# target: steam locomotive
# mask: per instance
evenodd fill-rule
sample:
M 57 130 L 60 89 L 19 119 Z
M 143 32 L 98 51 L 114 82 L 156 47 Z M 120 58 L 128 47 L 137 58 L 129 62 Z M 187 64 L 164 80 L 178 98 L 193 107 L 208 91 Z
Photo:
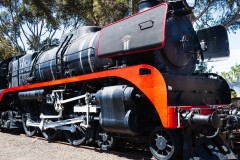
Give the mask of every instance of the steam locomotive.
M 161 4 L 157 1 L 142 0 L 138 4 L 139 12 L 131 16 L 101 28 L 94 26 L 85 26 L 62 36 L 59 46 L 51 46 L 43 47 L 39 52 L 31 53 L 5 60 L 0 63 L 0 77 L 1 81 L 0 100 L 1 117 L 0 122 L 1 128 L 23 128 L 27 136 L 33 136 L 37 131 L 41 131 L 46 140 L 52 141 L 61 131 L 72 145 L 79 145 L 91 142 L 96 142 L 102 150 L 108 150 L 119 140 L 148 145 L 153 156 L 158 159 L 172 159 L 178 157 L 185 159 L 195 158 L 208 159 L 216 156 L 222 159 L 232 159 L 236 158 L 229 147 L 218 136 L 223 120 L 218 111 L 219 106 L 226 106 L 231 103 L 229 86 L 223 78 L 215 74 L 200 74 L 194 73 L 196 64 L 201 60 L 213 60 L 230 56 L 227 33 L 223 26 L 216 26 L 195 32 L 188 16 L 192 11 L 192 6 L 185 1 L 173 1 Z

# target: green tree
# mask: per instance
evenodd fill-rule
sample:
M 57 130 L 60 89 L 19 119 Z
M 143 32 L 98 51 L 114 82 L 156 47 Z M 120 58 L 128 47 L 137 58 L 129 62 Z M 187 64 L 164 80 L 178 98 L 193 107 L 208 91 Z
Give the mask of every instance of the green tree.
M 39 50 L 41 39 L 42 37 L 46 36 L 52 39 L 56 32 L 59 27 L 59 21 L 58 14 L 55 14 L 55 1 L 49 1 L 45 0 L 41 1 L 15 0 L 5 0 L 0 2 L 0 35 L 4 36 L 16 49 L 19 52 L 25 53 L 27 49 L 26 43 L 29 48 L 35 51 Z
M 238 0 L 197 0 L 197 2 L 196 6 L 194 10 L 194 14 L 191 15 L 191 19 L 192 21 L 198 29 L 206 28 L 206 27 L 218 25 L 222 25 L 224 26 L 233 32 L 239 29 L 240 29 L 240 1 Z
M 73 28 L 77 28 L 82 25 L 98 25 L 103 26 L 110 23 L 120 19 L 124 17 L 128 11 L 129 7 L 129 0 L 83 0 L 79 1 L 65 0 L 61 0 L 57 2 L 58 7 L 58 11 L 60 15 L 61 21 L 64 26 L 64 28 L 72 27 Z
M 221 72 L 220 75 L 224 77 L 228 82 L 235 82 L 237 80 L 238 76 L 239 73 L 240 75 L 240 64 L 235 64 L 235 65 L 231 67 L 230 71 L 226 72 Z
M 106 1 L 98 0 L 94 0 L 93 7 L 93 16 L 95 20 L 99 25 L 103 26 L 115 21 L 116 21 L 126 16 L 128 11 L 129 5 L 129 0 L 115 0 L 117 1 L 111 0 L 104 0 Z
M 229 82 L 236 82 L 237 79 L 239 74 L 240 74 L 240 64 L 235 64 L 235 65 L 231 67 L 230 71 L 226 72 L 221 72 L 220 74 L 223 78 Z M 231 92 L 231 96 L 232 98 L 236 98 L 237 97 L 236 92 Z
M 212 72 L 212 68 L 213 68 L 212 66 L 209 70 L 207 63 L 205 62 L 200 62 L 199 65 L 198 63 L 194 72 L 197 73 L 211 73 Z
M 125 16 L 128 10 L 128 0 L 83 0 L 79 1 L 67 0 L 43 0 L 39 1 L 19 0 L 4 0 L 0 2 L 0 34 L 4 37 L 15 47 L 17 51 L 25 53 L 28 49 L 32 50 L 37 51 L 41 48 L 41 41 L 48 39 L 49 43 L 53 40 L 56 31 L 62 27 L 63 33 L 68 29 L 75 29 L 83 25 L 98 25 L 102 26 L 122 18 Z
M 4 60 L 5 59 L 9 58 L 15 55 L 16 51 L 14 47 L 12 46 L 10 42 L 8 42 L 5 38 L 0 36 L 0 61 Z

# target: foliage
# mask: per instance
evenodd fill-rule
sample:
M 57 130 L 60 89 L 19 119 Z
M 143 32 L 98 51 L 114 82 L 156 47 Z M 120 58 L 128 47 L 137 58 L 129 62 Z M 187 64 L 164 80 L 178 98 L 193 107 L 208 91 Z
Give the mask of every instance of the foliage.
M 42 48 L 43 47 L 47 45 L 51 45 L 55 46 L 59 44 L 59 42 L 60 44 L 59 39 L 55 38 L 51 40 L 48 38 L 44 39 L 46 40 L 41 41 L 40 47 Z
M 64 25 L 67 27 L 72 26 L 70 27 L 76 28 L 81 25 L 85 24 L 92 25 L 98 25 L 102 26 L 114 21 L 118 20 L 124 17 L 126 14 L 128 10 L 129 4 L 129 0 L 84 0 L 78 1 L 66 0 L 62 0 L 59 4 L 59 13 L 61 14 L 61 18 Z
M 94 18 L 101 26 L 106 25 L 110 23 L 118 20 L 122 18 L 127 15 L 128 9 L 128 0 L 115 0 L 117 1 L 111 0 L 110 1 L 104 0 L 106 1 L 98 0 L 94 0 L 93 6 Z
M 75 29 L 83 25 L 100 25 L 102 26 L 119 19 L 124 17 L 128 10 L 128 0 L 83 0 L 79 1 L 67 0 L 43 0 L 39 1 L 19 0 L 4 0 L 0 2 L 0 35 L 4 37 L 15 47 L 18 52 L 25 52 L 29 49 L 31 50 L 38 51 L 42 47 L 41 41 L 47 40 L 48 41 L 52 41 L 57 30 L 62 27 L 63 33 L 70 28 Z
M 226 72 L 221 72 L 220 75 L 224 77 L 228 82 L 235 82 L 237 80 L 238 76 L 239 73 L 240 75 L 240 64 L 235 64 L 235 65 L 231 67 L 230 71 Z
M 200 29 L 212 26 L 219 25 L 223 25 L 227 28 L 234 32 L 235 31 L 239 29 L 240 29 L 240 1 L 238 0 L 197 0 L 197 3 L 194 12 L 195 13 L 191 15 L 191 19 L 194 23 L 197 28 Z
M 14 56 L 14 55 L 16 52 L 15 48 L 11 45 L 12 44 L 8 42 L 5 38 L 0 36 L 0 61 L 1 61 L 3 60 L 11 57 Z
M 197 73 L 211 73 L 212 71 L 212 67 L 209 69 L 206 62 L 200 62 L 199 65 L 198 63 L 194 72 Z
M 221 72 L 220 74 L 223 78 L 229 82 L 236 82 L 237 79 L 240 78 L 239 76 L 240 72 L 240 64 L 235 64 L 235 65 L 231 67 L 230 71 L 226 72 Z M 234 98 L 238 97 L 237 96 L 236 92 L 234 91 L 231 92 L 231 97 Z
M 0 17 L 0 34 L 6 38 L 16 48 L 18 52 L 22 52 L 25 53 L 27 49 L 26 44 L 30 47 L 29 48 L 35 51 L 39 50 L 41 39 L 44 35 L 51 39 L 55 35 L 56 31 L 59 27 L 58 19 L 58 15 L 54 13 L 55 9 L 54 1 L 45 0 L 41 1 L 15 0 L 5 0 L 0 2 L 0 10 L 1 8 Z

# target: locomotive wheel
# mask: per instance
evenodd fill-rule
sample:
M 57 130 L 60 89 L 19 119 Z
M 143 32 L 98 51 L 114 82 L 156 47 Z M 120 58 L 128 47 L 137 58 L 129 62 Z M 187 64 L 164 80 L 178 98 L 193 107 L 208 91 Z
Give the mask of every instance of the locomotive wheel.
M 105 131 L 100 127 L 99 126 L 97 130 L 96 137 L 97 143 L 101 150 L 106 151 L 110 149 L 112 146 L 113 148 L 114 140 L 113 136 L 109 133 L 108 133 Z
M 43 130 L 42 133 L 43 137 L 47 140 L 50 141 L 54 140 L 57 136 L 58 135 L 58 131 L 54 129 L 50 128 L 51 129 Z
M 68 141 L 71 145 L 75 146 L 83 144 L 86 140 L 86 134 L 84 129 L 78 125 L 73 125 L 76 127 L 76 131 L 72 133 L 71 131 L 64 131 L 65 136 Z
M 51 141 L 55 139 L 56 138 L 58 134 L 58 130 L 52 128 L 48 128 L 50 129 L 42 130 L 42 134 L 44 138 L 48 141 Z
M 57 130 L 53 128 L 48 128 L 50 129 L 42 130 L 42 134 L 44 138 L 48 141 L 51 141 L 55 139 L 58 135 L 58 130 Z M 45 115 L 56 115 L 57 113 L 53 107 L 52 106 L 44 105 L 43 103 L 42 108 L 42 113 Z M 46 119 L 43 121 L 51 123 L 52 122 L 59 120 L 57 119 Z
M 32 137 L 36 132 L 36 128 L 35 127 L 27 126 L 26 125 L 27 118 L 27 114 L 23 114 L 22 116 L 22 120 L 23 128 L 25 133 L 28 137 Z
M 162 127 L 156 127 L 152 132 L 150 136 L 149 144 L 149 148 L 151 152 L 156 159 L 166 160 L 169 159 L 173 159 L 177 154 L 178 156 L 179 148 L 179 139 L 174 131 L 169 130 Z

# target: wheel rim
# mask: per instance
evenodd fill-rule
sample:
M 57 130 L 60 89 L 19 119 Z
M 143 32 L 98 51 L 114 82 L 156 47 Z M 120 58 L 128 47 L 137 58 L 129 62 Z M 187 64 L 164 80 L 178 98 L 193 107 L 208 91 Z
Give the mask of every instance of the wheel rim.
M 51 141 L 55 139 L 58 135 L 58 130 L 57 130 L 53 128 L 48 128 L 50 129 L 43 130 L 41 131 L 43 136 L 46 140 Z M 43 104 L 42 107 L 42 114 L 47 115 L 56 115 L 57 113 L 54 108 Z M 57 121 L 59 119 L 55 118 L 57 119 L 46 119 L 45 118 L 44 123 L 46 122 L 49 123 Z
M 177 151 L 176 147 L 178 139 L 179 138 L 174 138 L 174 133 L 173 133 L 170 131 L 160 127 L 158 128 L 157 128 L 151 133 L 149 145 L 150 150 L 154 157 L 158 159 L 168 159 L 172 158 L 176 155 Z
M 53 129 L 49 129 L 42 131 L 42 133 L 43 137 L 47 140 L 50 141 L 54 140 L 57 136 L 58 134 L 57 130 Z
M 82 144 L 86 141 L 86 137 L 85 130 L 78 125 L 73 125 L 76 127 L 76 131 L 72 133 L 71 131 L 64 131 L 64 133 L 69 143 L 70 143 L 75 146 L 77 145 L 81 145 Z
M 35 127 L 27 126 L 26 123 L 27 119 L 27 115 L 25 114 L 23 114 L 22 117 L 22 121 L 23 127 L 25 134 L 29 137 L 33 136 L 36 132 L 36 128 Z
M 105 150 L 105 151 L 110 149 L 113 145 L 114 140 L 113 136 L 110 135 L 110 134 L 99 128 L 97 134 L 97 140 L 98 146 L 99 146 L 101 150 Z

